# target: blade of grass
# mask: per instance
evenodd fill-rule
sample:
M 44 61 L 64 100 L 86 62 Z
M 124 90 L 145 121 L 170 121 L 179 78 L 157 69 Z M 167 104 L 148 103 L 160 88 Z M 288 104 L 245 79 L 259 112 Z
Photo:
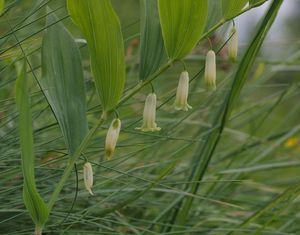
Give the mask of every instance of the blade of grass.
M 298 184 L 291 186 L 282 193 L 269 202 L 263 207 L 256 212 L 242 223 L 236 228 L 244 228 L 249 225 L 260 217 L 264 214 L 271 210 L 276 206 L 281 203 L 285 201 L 289 201 L 293 200 L 299 195 L 300 191 L 300 185 Z M 230 235 L 234 233 L 234 231 L 232 231 L 227 234 Z

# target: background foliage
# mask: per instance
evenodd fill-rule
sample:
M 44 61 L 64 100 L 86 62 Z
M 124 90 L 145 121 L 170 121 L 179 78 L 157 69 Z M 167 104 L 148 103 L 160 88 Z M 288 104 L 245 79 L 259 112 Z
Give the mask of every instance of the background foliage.
M 158 99 L 157 121 L 162 130 L 158 133 L 143 133 L 133 129 L 140 125 L 144 100 L 152 88 L 148 85 L 117 109 L 123 123 L 120 138 L 113 160 L 107 162 L 104 158 L 104 139 L 111 119 L 105 122 L 98 130 L 62 191 L 44 230 L 45 234 L 252 234 L 299 234 L 299 196 L 300 189 L 299 168 L 300 164 L 299 133 L 300 128 L 299 85 L 299 34 L 296 27 L 299 14 L 288 18 L 285 41 L 276 40 L 270 35 L 251 69 L 236 105 L 228 121 L 201 182 L 190 181 L 191 169 L 198 166 L 199 148 L 214 129 L 212 125 L 229 89 L 239 65 L 228 62 L 226 55 L 226 45 L 228 24 L 224 24 L 221 29 L 210 35 L 213 47 L 218 53 L 217 92 L 206 92 L 203 85 L 203 69 L 205 55 L 210 46 L 206 39 L 202 40 L 184 60 L 190 74 L 191 80 L 189 103 L 194 107 L 190 112 L 175 112 L 172 106 L 179 76 L 184 67 L 177 62 L 152 82 Z M 46 27 L 47 5 L 72 34 L 80 49 L 84 73 L 88 124 L 90 128 L 94 127 L 100 118 L 102 110 L 90 69 L 90 55 L 81 33 L 68 16 L 65 2 L 57 0 L 12 0 L 6 1 L 3 15 L 0 19 L 0 183 L 0 234 L 28 234 L 33 231 L 32 222 L 23 204 L 22 193 L 23 182 L 21 166 L 18 118 L 14 88 L 18 70 L 23 63 L 25 54 L 32 67 L 27 67 L 28 86 L 30 91 L 34 138 L 34 150 L 37 186 L 42 197 L 47 202 L 61 176 L 68 159 L 68 150 L 55 117 L 38 84 L 38 79 L 42 77 L 41 64 L 41 46 Z M 140 77 L 144 78 L 139 69 L 140 55 L 140 2 L 136 0 L 112 0 L 113 6 L 120 19 L 125 47 L 126 69 L 126 92 L 138 83 Z M 184 196 L 193 199 L 193 205 L 184 224 L 174 224 L 169 210 L 173 202 Z M 82 176 L 84 156 L 93 164 L 95 184 L 93 190 L 95 196 L 91 196 L 84 188 Z M 218 22 L 223 22 L 221 7 L 217 12 L 212 10 L 217 1 L 209 1 L 209 16 L 204 35 Z M 195 194 L 186 192 L 186 185 L 199 183 L 201 187 Z M 241 42 L 238 61 L 250 44 Z M 273 52 L 273 57 L 268 56 L 271 48 L 284 48 Z M 256 33 L 251 32 L 249 42 Z M 145 74 L 152 74 L 153 69 Z

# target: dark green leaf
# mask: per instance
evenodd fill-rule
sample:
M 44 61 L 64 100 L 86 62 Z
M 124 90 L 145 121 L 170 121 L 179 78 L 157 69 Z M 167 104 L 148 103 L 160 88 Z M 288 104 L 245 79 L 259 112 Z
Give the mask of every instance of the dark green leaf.
M 141 0 L 141 41 L 140 46 L 141 44 L 140 53 L 140 79 L 144 79 L 156 71 L 166 60 L 166 55 L 161 30 L 158 12 L 157 4 L 157 0 Z
M 84 82 L 83 79 L 83 72 L 80 53 L 78 48 L 74 40 L 67 30 L 64 28 L 63 24 L 59 22 L 49 27 L 46 31 L 43 39 L 42 52 L 42 69 L 43 75 L 40 81 L 41 86 L 54 113 L 61 129 L 70 154 L 72 155 L 80 144 L 87 132 L 86 108 Z M 50 25 L 59 20 L 54 14 L 50 14 L 47 18 L 47 25 Z

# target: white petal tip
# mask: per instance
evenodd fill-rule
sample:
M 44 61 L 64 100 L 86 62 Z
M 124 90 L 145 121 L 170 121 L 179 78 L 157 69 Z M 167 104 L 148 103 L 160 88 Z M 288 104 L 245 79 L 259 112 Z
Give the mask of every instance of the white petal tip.
M 134 129 L 139 130 L 143 132 L 152 132 L 159 131 L 162 129 L 159 127 L 137 127 Z
M 91 189 L 87 189 L 87 191 L 91 194 L 89 195 L 94 195 L 94 194 Z
M 187 104 L 183 106 L 175 105 L 174 104 L 174 109 L 177 111 L 181 111 L 179 110 L 185 111 L 189 111 L 187 110 L 192 109 L 192 106 L 191 106 Z

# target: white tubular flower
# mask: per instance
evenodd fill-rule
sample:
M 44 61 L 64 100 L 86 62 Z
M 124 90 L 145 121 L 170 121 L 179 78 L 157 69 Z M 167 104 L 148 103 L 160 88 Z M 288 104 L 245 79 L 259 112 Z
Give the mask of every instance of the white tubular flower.
M 229 59 L 233 62 L 235 62 L 237 58 L 238 50 L 238 35 L 237 30 L 235 26 L 233 26 L 231 30 L 231 34 L 229 35 L 232 35 L 228 43 L 228 53 Z
M 105 154 L 107 159 L 110 160 L 111 160 L 112 157 L 115 150 L 116 145 L 119 135 L 121 127 L 121 123 L 120 119 L 114 119 L 111 124 L 109 128 L 106 136 L 105 147 Z
M 88 192 L 92 195 L 94 195 L 91 189 L 93 185 L 93 174 L 92 165 L 88 162 L 84 164 L 83 171 L 84 180 L 85 186 Z
M 214 51 L 210 50 L 207 54 L 206 58 L 205 71 L 205 76 L 204 78 L 207 89 L 212 90 L 216 90 L 216 57 Z
M 155 121 L 156 115 L 156 97 L 155 93 L 152 93 L 147 96 L 145 103 L 143 115 L 143 123 L 141 127 L 135 128 L 137 129 L 145 132 L 152 131 L 158 131 L 162 128 L 157 127 L 157 125 Z
M 176 97 L 175 101 L 174 106 L 176 110 L 181 110 L 188 111 L 188 109 L 192 109 L 192 107 L 187 103 L 189 88 L 189 75 L 187 71 L 183 71 L 180 76 L 180 77 L 177 89 Z

